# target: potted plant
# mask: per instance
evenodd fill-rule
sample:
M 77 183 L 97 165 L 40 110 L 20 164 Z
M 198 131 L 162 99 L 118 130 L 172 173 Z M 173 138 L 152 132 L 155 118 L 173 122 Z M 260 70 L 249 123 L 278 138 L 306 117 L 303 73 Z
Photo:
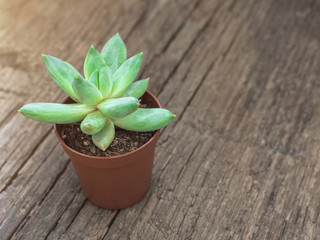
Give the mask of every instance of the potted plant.
M 44 122 L 53 123 L 56 135 L 72 162 L 84 192 L 88 199 L 98 206 L 110 209 L 118 209 L 130 206 L 141 200 L 147 192 L 150 186 L 155 146 L 160 134 L 159 129 L 170 123 L 176 115 L 162 108 L 158 100 L 147 90 L 149 79 L 134 81 L 141 65 L 143 53 L 140 53 L 128 59 L 125 44 L 118 33 L 107 42 L 100 53 L 92 46 L 87 54 L 84 64 L 84 77 L 72 66 L 66 62 L 51 56 L 43 55 L 44 62 L 49 73 L 53 79 L 69 96 L 63 103 L 32 103 L 24 105 L 18 112 L 31 119 Z M 134 142 L 130 144 L 126 152 L 118 148 L 116 143 L 125 139 L 129 141 L 132 134 L 139 136 L 144 136 L 144 143 Z M 121 134 L 117 138 L 118 132 L 126 135 L 121 139 Z

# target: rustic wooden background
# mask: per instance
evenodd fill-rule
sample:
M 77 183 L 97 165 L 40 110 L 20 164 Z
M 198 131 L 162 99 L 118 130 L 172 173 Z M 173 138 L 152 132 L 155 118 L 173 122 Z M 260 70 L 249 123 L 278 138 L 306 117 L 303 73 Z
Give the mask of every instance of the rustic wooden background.
M 0 184 L 0 239 L 252 239 L 320 239 L 320 14 L 320 0 L 274 0 L 266 1 L 244 0 L 136 0 L 102 1 L 0 0 Z M 119 211 L 106 210 L 93 206 L 83 195 L 73 168 L 52 131 L 52 125 L 28 120 L 16 112 L 23 104 L 31 102 L 59 102 L 66 97 L 47 73 L 40 54 L 44 53 L 64 59 L 80 69 L 91 43 L 99 49 L 115 32 L 120 32 L 128 47 L 129 56 L 144 50 L 144 59 L 140 76 L 151 77 L 150 90 L 158 96 L 162 104 L 177 115 L 177 119 L 164 130 L 157 148 L 151 189 L 143 201 L 133 207 Z

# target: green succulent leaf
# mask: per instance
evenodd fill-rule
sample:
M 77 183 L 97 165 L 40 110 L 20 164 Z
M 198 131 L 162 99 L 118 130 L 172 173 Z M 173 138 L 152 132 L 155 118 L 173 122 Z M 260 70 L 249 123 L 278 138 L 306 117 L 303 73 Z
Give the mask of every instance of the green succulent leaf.
M 101 68 L 99 76 L 99 89 L 103 96 L 105 98 L 109 97 L 110 93 L 111 95 L 112 87 L 112 75 L 109 67 L 107 66 Z
M 113 122 L 108 118 L 103 128 L 100 132 L 97 133 L 92 135 L 92 139 L 95 145 L 101 149 L 101 150 L 105 151 L 112 142 L 114 138 L 115 134 L 115 130 Z
M 123 63 L 126 60 L 127 54 L 126 46 L 125 45 L 119 34 L 120 33 L 117 33 L 106 43 L 102 50 L 101 54 L 103 57 L 107 65 L 110 67 L 111 73 L 114 73 Z
M 133 97 L 138 99 L 144 94 L 148 87 L 149 82 L 149 78 L 141 80 L 140 80 L 133 83 L 130 86 L 123 94 L 122 96 L 125 97 Z
M 81 123 L 80 127 L 83 133 L 90 135 L 92 135 L 97 133 L 100 131 L 101 131 L 105 124 L 107 118 L 103 113 L 98 110 L 93 112 L 92 112 L 86 116 L 82 122 Z
M 78 99 L 75 94 L 72 88 L 72 82 L 75 76 L 81 76 L 81 74 L 71 65 L 70 64 L 59 59 L 48 55 L 42 55 L 43 60 L 48 71 L 53 80 L 57 83 L 59 87 L 69 95 L 73 100 L 78 101 Z
M 144 53 L 140 53 L 136 55 L 125 61 L 117 70 L 113 75 L 112 78 L 113 83 L 113 87 L 111 95 L 113 98 L 121 96 L 129 87 L 132 83 L 137 75 L 141 66 L 142 58 Z
M 175 117 L 175 115 L 169 111 L 165 109 L 161 108 L 140 108 L 131 114 L 123 118 L 119 119 L 114 119 L 114 123 L 116 126 L 126 130 L 132 131 L 141 132 L 153 131 L 159 129 L 168 125 Z
M 91 46 L 86 57 L 84 64 L 84 74 L 86 79 L 89 79 L 92 73 L 97 70 L 100 71 L 101 67 L 105 66 L 106 64 L 103 58 L 97 50 L 92 46 Z
M 86 117 L 89 113 L 95 110 L 94 107 L 79 103 L 73 104 L 46 103 L 31 103 L 23 106 L 19 111 L 20 113 L 29 118 L 38 121 L 52 123 L 63 124 L 76 122 L 80 121 Z
M 139 102 L 136 98 L 130 97 L 122 97 L 124 98 L 108 99 L 97 105 L 98 109 L 105 115 L 111 118 L 121 118 L 126 116 L 132 113 L 137 110 L 139 106 Z
M 99 71 L 97 70 L 95 71 L 91 74 L 91 75 L 89 79 L 89 82 L 93 83 L 99 90 Z
M 96 86 L 92 83 L 91 82 L 86 80 L 81 77 L 76 76 L 73 81 L 72 84 L 73 89 L 76 95 L 81 102 L 86 104 L 88 105 L 92 105 L 96 104 L 102 100 L 103 98 L 102 94 L 100 92 Z

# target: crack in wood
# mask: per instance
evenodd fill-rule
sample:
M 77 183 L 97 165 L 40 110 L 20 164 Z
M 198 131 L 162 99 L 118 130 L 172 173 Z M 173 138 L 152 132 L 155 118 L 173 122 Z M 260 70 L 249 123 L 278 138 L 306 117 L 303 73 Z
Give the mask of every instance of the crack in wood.
M 116 210 L 116 212 L 114 216 L 112 218 L 110 222 L 107 227 L 107 230 L 101 239 L 104 239 L 108 233 L 114 222 L 119 214 L 121 210 Z
M 64 166 L 62 170 L 57 174 L 55 179 L 54 179 L 52 183 L 44 194 L 41 198 L 39 202 L 37 203 L 40 207 L 41 205 L 51 191 L 53 189 L 60 178 L 66 171 L 68 166 L 70 165 L 70 161 L 67 161 L 67 162 Z
M 33 174 L 33 175 L 30 176 L 26 181 L 27 185 L 31 180 L 32 178 L 38 171 L 43 165 L 45 162 L 46 161 L 42 161 L 39 165 L 35 170 Z M 50 156 L 59 144 L 59 142 L 56 142 L 56 143 L 51 150 L 46 153 L 46 157 Z
M 215 61 L 213 61 L 209 66 L 205 73 L 201 79 L 195 90 L 191 96 L 191 98 L 189 99 L 181 112 L 178 117 L 174 124 L 173 129 L 176 126 L 183 117 L 188 107 L 190 107 L 190 105 L 194 98 L 197 94 L 202 85 L 212 69 L 215 63 Z
M 20 146 L 21 146 L 22 142 L 22 140 L 18 139 L 18 141 L 16 143 L 16 148 L 12 149 L 12 150 L 1 165 L 0 166 L 0 172 L 1 170 L 6 164 L 13 154 L 15 154 L 16 151 L 18 151 Z
M 141 15 L 140 16 L 134 24 L 132 28 L 130 30 L 126 37 L 125 36 L 124 40 L 126 43 L 132 34 L 138 27 L 143 21 L 145 18 L 148 11 L 149 6 L 150 2 L 148 1 L 147 0 L 146 5 L 143 10 Z
M 67 234 L 68 239 L 69 237 L 67 232 L 73 223 L 76 218 L 79 214 L 87 202 L 88 201 L 87 198 L 86 198 L 81 205 L 74 216 L 73 217 L 65 230 L 61 235 L 62 236 L 66 234 Z
M 182 22 L 178 27 L 176 30 L 171 36 L 167 42 L 164 46 L 161 51 L 161 54 L 165 53 L 171 44 L 183 28 L 185 25 L 187 21 L 186 20 L 185 18 L 183 22 L 182 20 Z
M 183 54 L 181 58 L 178 62 L 174 67 L 172 71 L 170 72 L 168 76 L 162 84 L 157 92 L 157 96 L 158 94 L 159 96 L 164 89 L 168 82 L 176 72 L 183 61 L 185 57 L 186 57 L 193 47 L 198 40 L 200 35 L 201 36 L 204 33 L 207 27 L 210 23 L 214 15 L 213 13 L 211 16 L 200 30 L 196 35 L 197 37 L 192 40 L 187 49 Z
M 13 117 L 14 116 L 18 113 L 19 108 L 21 107 L 21 103 L 19 101 L 6 115 L 2 120 L 0 123 L 0 127 L 3 128 Z
M 189 156 L 183 166 L 178 173 L 176 177 L 176 181 L 178 182 L 183 171 L 188 165 L 191 159 L 194 155 L 195 151 L 199 145 L 200 143 L 200 139 L 195 145 L 192 150 Z
M 165 44 L 161 51 L 161 53 L 154 53 L 149 61 L 141 71 L 141 72 L 139 75 L 140 78 L 144 75 L 145 71 L 151 66 L 152 66 L 156 58 L 160 56 L 167 51 L 167 50 L 172 43 L 178 35 L 185 25 L 188 19 L 191 15 L 192 14 L 186 14 L 187 16 L 188 17 L 184 18 L 180 25 L 178 27 L 170 37 L 168 41 Z M 197 0 L 199 1 L 196 1 L 192 9 L 194 11 L 197 9 L 201 2 L 201 0 Z
M 57 218 L 55 223 L 49 230 L 47 234 L 44 239 L 45 240 L 47 240 L 50 235 L 56 228 L 57 227 L 60 220 L 64 213 L 70 206 L 74 200 L 77 195 L 78 194 L 83 190 L 81 189 L 77 192 L 75 192 L 74 196 L 72 198 L 66 206 L 64 211 L 61 214 L 59 218 Z M 83 204 L 82 204 L 80 208 L 84 207 L 83 206 Z M 72 222 L 74 219 L 73 217 Z M 84 202 L 86 202 L 85 200 Z
M 0 194 L 6 190 L 13 182 L 18 176 L 20 171 L 25 165 L 31 157 L 36 151 L 41 143 L 47 138 L 52 130 L 50 128 L 50 130 L 46 132 L 43 136 L 37 143 L 31 151 L 26 158 L 7 182 L 5 186 L 0 190 Z

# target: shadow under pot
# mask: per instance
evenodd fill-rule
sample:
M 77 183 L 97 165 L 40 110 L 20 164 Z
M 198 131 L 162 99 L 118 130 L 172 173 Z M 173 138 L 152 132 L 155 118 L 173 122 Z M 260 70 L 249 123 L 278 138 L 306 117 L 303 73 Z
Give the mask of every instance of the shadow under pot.
M 143 199 L 150 187 L 155 148 L 160 135 L 160 130 L 157 130 L 151 139 L 142 146 L 135 150 L 125 154 L 109 157 L 97 157 L 83 154 L 67 146 L 62 138 L 64 134 L 64 124 L 54 124 L 55 133 L 58 139 L 69 156 L 75 169 L 84 193 L 89 200 L 94 204 L 100 207 L 110 209 L 122 209 L 133 205 Z M 148 91 L 141 98 L 142 102 L 152 108 L 160 108 L 161 106 L 159 102 L 153 94 Z M 62 103 L 73 103 L 72 99 L 68 98 Z

